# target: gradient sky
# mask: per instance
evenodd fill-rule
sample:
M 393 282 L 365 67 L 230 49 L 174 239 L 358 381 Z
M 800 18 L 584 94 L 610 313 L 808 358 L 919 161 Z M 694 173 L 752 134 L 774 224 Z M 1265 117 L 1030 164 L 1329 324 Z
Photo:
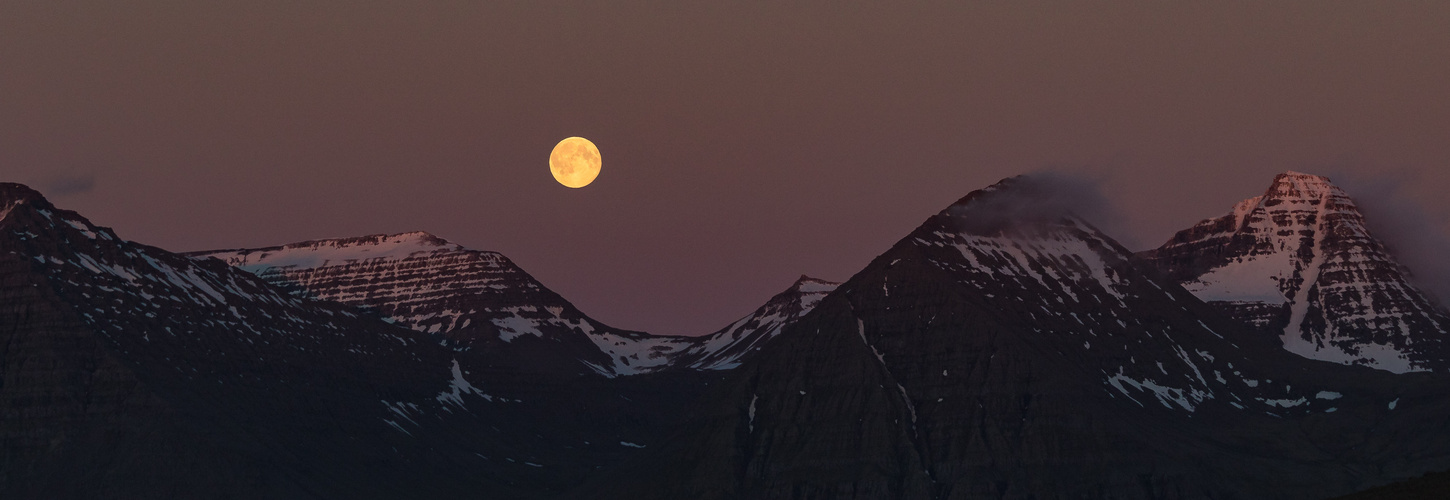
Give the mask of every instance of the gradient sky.
M 1133 249 L 1155 246 L 1177 230 L 1260 193 L 1280 170 L 1333 172 L 1373 183 L 1419 206 L 1433 232 L 1450 225 L 1450 2 L 850 2 L 553 2 L 39 1 L 0 1 L 0 180 L 25 182 L 125 237 L 177 251 L 270 245 L 319 238 L 424 229 L 469 247 L 501 251 L 595 318 L 618 327 L 677 334 L 706 334 L 749 312 L 802 274 L 843 281 L 929 216 L 964 194 L 1010 175 L 1053 168 L 1092 178 L 1125 217 L 1119 235 Z M 577 134 L 597 143 L 605 166 L 594 185 L 574 191 L 552 181 L 546 158 L 556 141 Z

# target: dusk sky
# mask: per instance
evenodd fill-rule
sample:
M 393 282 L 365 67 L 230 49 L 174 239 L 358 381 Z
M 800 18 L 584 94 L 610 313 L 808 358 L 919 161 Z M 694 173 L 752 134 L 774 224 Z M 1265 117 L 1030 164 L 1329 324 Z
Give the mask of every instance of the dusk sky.
M 1114 233 L 1135 250 L 1156 246 L 1178 229 L 1227 212 L 1236 201 L 1262 193 L 1275 173 L 1291 170 L 1328 174 L 1418 209 L 1428 235 L 1450 230 L 1450 2 L 551 2 L 35 1 L 0 1 L 0 181 L 23 182 L 129 239 L 176 251 L 265 246 L 319 238 L 424 230 L 472 248 L 500 251 L 593 317 L 616 327 L 666 334 L 704 334 L 750 312 L 801 274 L 843 281 L 931 215 L 971 191 L 1016 174 L 1054 169 L 1092 180 L 1123 216 Z M 553 181 L 547 164 L 551 147 L 570 135 L 592 139 L 603 155 L 603 173 L 585 189 L 568 189 Z

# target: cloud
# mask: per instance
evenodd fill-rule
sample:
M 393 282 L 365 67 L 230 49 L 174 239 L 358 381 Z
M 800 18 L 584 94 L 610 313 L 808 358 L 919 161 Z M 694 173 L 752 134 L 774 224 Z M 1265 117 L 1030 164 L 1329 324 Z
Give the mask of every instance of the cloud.
M 1379 173 L 1371 178 L 1351 172 L 1336 172 L 1331 178 L 1353 198 L 1365 217 L 1369 229 L 1374 236 L 1381 241 L 1400 263 L 1410 271 L 1412 281 L 1444 304 L 1450 299 L 1450 235 L 1445 232 L 1450 215 L 1431 213 L 1409 193 L 1407 187 L 1414 183 L 1414 176 L 1406 173 Z
M 1093 225 L 1111 237 L 1120 238 L 1127 234 L 1123 225 L 1124 218 L 1102 191 L 1103 177 L 1051 170 L 1027 174 L 1007 179 L 996 185 L 999 189 L 983 193 L 966 204 L 954 206 L 951 211 L 961 225 L 963 231 L 974 234 L 994 234 L 1054 223 L 1066 217 L 1076 217 Z
M 42 189 L 47 195 L 56 196 L 68 196 L 87 193 L 93 190 L 95 186 L 95 174 L 85 173 L 87 174 L 63 174 L 54 176 L 42 182 Z

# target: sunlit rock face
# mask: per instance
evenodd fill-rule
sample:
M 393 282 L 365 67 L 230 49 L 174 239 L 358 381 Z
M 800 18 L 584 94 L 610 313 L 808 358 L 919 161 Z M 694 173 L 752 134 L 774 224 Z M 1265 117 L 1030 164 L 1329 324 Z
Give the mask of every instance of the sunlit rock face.
M 585 475 L 658 443 L 703 381 L 719 373 L 688 371 L 667 377 L 605 377 L 569 358 L 549 367 L 550 353 L 569 352 L 559 343 L 528 332 L 504 344 L 521 347 L 508 350 L 441 342 L 424 318 L 412 330 L 378 317 L 378 312 L 305 293 L 294 283 L 285 287 L 214 259 L 178 254 L 123 239 L 74 212 L 58 209 L 36 192 L 18 184 L 0 183 L 0 498 L 557 498 Z M 357 239 L 371 256 L 413 255 L 412 248 L 437 249 L 480 272 L 459 282 L 476 283 L 490 270 L 508 276 L 506 261 L 492 260 L 419 235 Z M 393 274 L 341 276 L 317 273 L 311 283 L 335 283 L 341 293 L 406 298 L 419 290 L 368 289 L 367 281 Z M 324 251 L 331 257 L 361 251 L 338 244 Z M 401 282 L 412 282 L 402 266 L 393 269 Z
M 650 346 L 637 346 L 640 334 L 611 329 L 592 320 L 499 253 L 467 249 L 425 232 L 308 241 L 268 248 L 214 251 L 191 254 L 198 259 L 213 257 L 257 275 L 298 295 L 338 302 L 366 310 L 396 324 L 436 337 L 438 341 L 459 351 L 485 354 L 506 353 L 489 362 L 510 365 L 525 371 L 618 374 L 647 370 L 668 361 L 662 356 L 651 357 Z
M 215 261 L 200 261 L 123 239 L 74 212 L 59 209 L 25 186 L 0 183 L 0 346 L 0 462 L 0 498 L 150 498 L 234 496 L 238 498 L 379 497 L 413 494 L 444 498 L 477 488 L 507 496 L 510 490 L 498 478 L 511 472 L 471 467 L 439 467 L 432 456 L 455 462 L 472 456 L 465 450 L 436 451 L 445 443 L 468 441 L 471 449 L 491 453 L 504 447 L 469 428 L 484 425 L 475 414 L 449 410 L 465 401 L 475 409 L 488 402 L 473 392 L 449 401 L 438 396 L 458 393 L 450 354 L 414 332 L 367 317 L 344 305 L 292 296 L 258 278 Z M 449 484 L 441 480 L 466 468 L 482 475 Z
M 1442 431 L 1450 406 L 1450 385 L 1437 373 L 1400 374 L 1304 359 L 1220 313 L 1131 254 L 1083 219 L 1040 202 L 1045 193 L 1017 178 L 974 193 L 929 219 L 841 286 L 805 277 L 750 315 L 715 334 L 697 339 L 622 334 L 606 346 L 582 326 L 588 321 L 496 254 L 471 251 L 419 232 L 217 253 L 245 270 L 206 256 L 185 256 L 128 241 L 16 185 L 0 183 L 0 498 L 190 497 L 303 498 L 1322 498 L 1450 467 L 1450 435 Z M 680 346 L 655 359 L 651 345 Z
M 468 249 L 425 232 L 308 241 L 268 248 L 211 251 L 190 254 L 197 259 L 215 258 L 257 275 L 297 295 L 338 302 L 359 308 L 397 324 L 436 337 L 440 342 L 470 356 L 483 357 L 475 365 L 504 367 L 508 370 L 595 373 L 611 377 L 651 373 L 673 368 L 713 370 L 732 369 L 780 332 L 783 327 L 809 311 L 836 284 L 804 276 L 753 313 L 712 334 L 700 337 L 662 336 L 612 328 L 590 318 L 499 253 Z
M 1159 248 L 1141 255 L 1170 275 L 1193 294 L 1268 335 L 1278 337 L 1287 350 L 1308 358 L 1366 366 L 1397 372 L 1450 369 L 1446 338 L 1450 320 L 1443 307 L 1428 298 L 1408 280 L 1404 269 L 1372 234 L 1351 197 L 1323 176 L 1290 172 L 1278 175 L 1264 195 L 1241 201 L 1227 215 L 1203 221 L 1180 232 Z
M 1039 210 L 1041 195 L 1027 179 L 1011 179 L 970 195 L 930 219 L 829 294 L 774 340 L 712 387 L 686 432 L 665 442 L 637 470 L 655 475 L 650 482 L 629 481 L 630 474 L 611 475 L 599 487 L 615 498 L 1328 498 L 1385 479 L 1343 474 L 1344 466 L 1402 477 L 1406 443 L 1444 450 L 1446 440 L 1431 433 L 1396 435 L 1356 452 L 1377 418 L 1399 419 L 1406 428 L 1431 429 L 1396 403 L 1392 374 L 1308 360 L 1285 352 L 1194 297 L 1088 223 L 1070 213 Z M 1416 460 L 1417 472 L 1439 466 Z

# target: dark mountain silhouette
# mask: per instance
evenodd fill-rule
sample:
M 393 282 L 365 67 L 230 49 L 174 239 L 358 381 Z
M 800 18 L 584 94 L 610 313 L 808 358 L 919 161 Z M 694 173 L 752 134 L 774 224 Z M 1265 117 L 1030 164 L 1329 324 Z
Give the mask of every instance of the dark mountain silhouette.
M 931 498 L 1328 498 L 1450 469 L 1450 384 L 1442 373 L 1397 373 L 1310 359 L 1285 350 L 1269 315 L 1203 299 L 1182 270 L 1212 271 L 1239 257 L 1216 236 L 1186 238 L 1182 249 L 1135 256 L 1074 213 L 1052 184 L 1021 176 L 973 193 L 932 217 L 842 285 L 803 277 L 753 313 L 709 336 L 677 338 L 616 329 L 592 320 L 499 254 L 466 249 L 424 232 L 324 240 L 275 247 L 182 255 L 127 241 L 15 183 L 0 187 L 0 498 Z M 1289 315 L 1408 333 L 1409 342 L 1386 341 L 1416 368 L 1435 368 L 1430 330 L 1416 330 L 1413 295 L 1390 295 L 1399 268 L 1374 255 L 1372 238 L 1321 220 L 1353 221 L 1348 201 L 1328 190 L 1318 201 L 1259 202 L 1227 226 L 1256 227 L 1250 220 L 1314 220 L 1312 235 L 1299 225 L 1240 232 L 1227 240 L 1311 241 L 1290 250 L 1296 262 L 1318 263 L 1308 298 L 1345 296 L 1353 288 L 1376 317 L 1334 299 Z M 1321 213 L 1273 212 L 1280 206 L 1332 207 Z M 1272 193 L 1311 192 L 1310 177 Z M 1434 475 L 1406 485 L 1433 492 Z M 1375 278 L 1324 281 L 1336 273 Z
M 829 295 L 770 345 L 715 386 L 682 432 L 664 441 L 666 447 L 599 479 L 589 490 L 618 492 L 612 498 L 1325 498 L 1450 465 L 1444 382 L 1427 374 L 1400 375 L 1308 360 L 1285 352 L 1159 275 L 1095 228 L 1069 214 L 1017 210 L 1046 193 L 1029 178 L 1014 178 L 970 195 L 932 218 Z M 648 482 L 624 481 L 631 470 L 653 470 L 660 479 Z
M 295 498 L 528 498 L 553 495 L 577 482 L 593 469 L 649 445 L 708 379 L 708 374 L 618 379 L 569 372 L 511 371 L 471 365 L 465 349 L 441 345 L 425 333 L 389 324 L 366 310 L 295 294 L 217 260 L 191 258 L 123 240 L 72 212 L 57 209 L 25 186 L 0 183 L 0 375 L 0 498 L 156 498 L 179 497 Z

